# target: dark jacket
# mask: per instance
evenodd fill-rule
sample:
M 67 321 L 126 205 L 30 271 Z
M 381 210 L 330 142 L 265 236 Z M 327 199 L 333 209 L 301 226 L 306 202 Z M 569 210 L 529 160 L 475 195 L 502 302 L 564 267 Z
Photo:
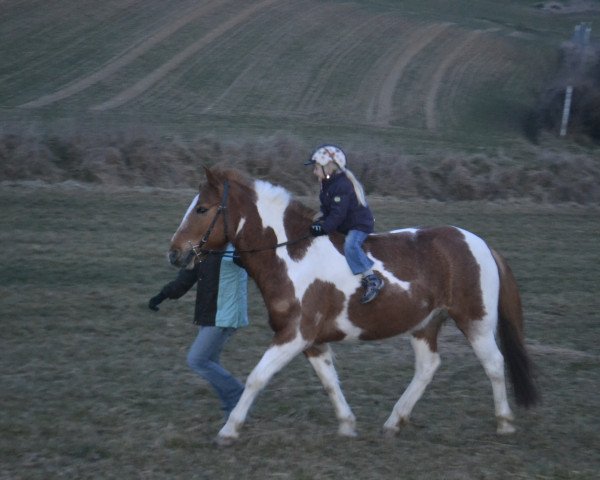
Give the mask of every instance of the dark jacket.
M 214 254 L 210 254 L 192 269 L 184 269 L 180 270 L 177 277 L 162 288 L 161 293 L 169 299 L 178 299 L 190 290 L 197 283 L 194 323 L 204 326 L 215 326 L 237 328 L 248 324 L 247 311 L 247 275 L 244 269 L 236 265 L 230 257 Z
M 322 222 L 325 232 L 330 233 L 336 230 L 346 235 L 349 230 L 358 230 L 367 233 L 373 232 L 374 228 L 374 217 L 369 207 L 360 204 L 356 195 L 353 184 L 344 173 L 339 173 L 334 175 L 329 179 L 323 180 L 321 185 L 320 200 L 321 205 L 320 209 L 323 214 Z

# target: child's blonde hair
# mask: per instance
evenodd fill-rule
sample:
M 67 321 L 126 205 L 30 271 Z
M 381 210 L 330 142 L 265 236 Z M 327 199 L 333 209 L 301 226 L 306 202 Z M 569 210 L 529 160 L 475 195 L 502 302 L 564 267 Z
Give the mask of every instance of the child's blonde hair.
M 358 180 L 352 172 L 348 169 L 344 167 L 338 165 L 340 169 L 344 172 L 349 179 L 353 185 L 357 198 L 360 204 L 367 207 L 366 197 L 365 196 L 364 189 Z

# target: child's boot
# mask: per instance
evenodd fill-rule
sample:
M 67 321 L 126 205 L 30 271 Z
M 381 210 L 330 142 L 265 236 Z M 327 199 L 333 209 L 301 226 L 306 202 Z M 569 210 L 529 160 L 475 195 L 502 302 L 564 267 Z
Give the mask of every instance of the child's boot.
M 362 284 L 365 289 L 365 291 L 361 300 L 361 304 L 365 304 L 371 301 L 378 295 L 379 291 L 383 288 L 384 284 L 383 280 L 379 278 L 376 274 L 372 274 L 365 276 L 362 280 Z

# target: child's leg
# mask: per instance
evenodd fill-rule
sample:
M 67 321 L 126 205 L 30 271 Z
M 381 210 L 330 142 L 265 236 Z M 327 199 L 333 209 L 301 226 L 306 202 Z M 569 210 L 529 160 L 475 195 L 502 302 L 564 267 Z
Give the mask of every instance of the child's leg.
M 362 244 L 368 235 L 362 231 L 350 230 L 345 238 L 344 251 L 346 259 L 351 269 L 354 274 L 362 274 L 363 278 L 362 282 L 365 289 L 365 291 L 360 303 L 367 303 L 373 300 L 378 294 L 383 287 L 383 281 L 376 275 L 372 271 L 373 262 L 367 256 L 362 248 Z
M 366 255 L 362 248 L 362 244 L 368 235 L 364 232 L 356 230 L 350 230 L 345 238 L 344 249 L 344 253 L 348 264 L 353 274 L 362 274 L 370 270 L 373 266 L 373 262 Z

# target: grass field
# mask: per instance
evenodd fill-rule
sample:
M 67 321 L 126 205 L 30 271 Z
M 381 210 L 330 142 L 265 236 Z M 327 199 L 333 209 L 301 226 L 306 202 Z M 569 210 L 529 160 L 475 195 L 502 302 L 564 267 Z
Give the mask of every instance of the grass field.
M 555 13 L 534 6 L 534 2 L 482 0 L 368 1 L 265 0 L 248 2 L 176 0 L 167 5 L 159 0 L 52 2 L 8 0 L 4 2 L 0 30 L 4 45 L 0 53 L 0 113 L 5 129 L 82 133 L 130 130 L 144 126 L 159 135 L 180 135 L 185 138 L 209 134 L 231 139 L 250 138 L 279 131 L 290 132 L 309 143 L 335 140 L 349 148 L 366 147 L 417 152 L 433 148 L 479 149 L 518 148 L 523 141 L 523 120 L 555 73 L 562 41 L 569 39 L 577 22 L 598 20 L 600 11 L 593 8 Z
M 443 331 L 441 344 L 442 366 L 413 414 L 413 423 L 392 440 L 380 437 L 380 428 L 412 375 L 412 352 L 406 339 L 334 346 L 337 366 L 347 398 L 358 418 L 359 438 L 350 440 L 337 437 L 333 409 L 308 363 L 299 357 L 275 377 L 259 399 L 237 445 L 221 451 L 211 443 L 222 423 L 214 393 L 185 366 L 185 353 L 196 332 L 191 322 L 193 295 L 163 305 L 157 314 L 147 309 L 147 299 L 176 274 L 164 259 L 168 242 L 193 194 L 191 190 L 136 190 L 3 186 L 0 190 L 0 245 L 5 255 L 0 265 L 0 297 L 2 305 L 0 427 L 0 478 L 10 480 L 112 478 L 167 479 L 177 478 L 220 479 L 249 478 L 331 479 L 336 478 L 429 479 L 593 479 L 600 470 L 598 453 L 600 362 L 597 286 L 600 230 L 597 207 L 539 206 L 527 203 L 446 203 L 371 199 L 380 230 L 409 225 L 447 223 L 463 226 L 483 236 L 509 258 L 523 292 L 527 343 L 536 367 L 544 403 L 532 411 L 516 410 L 518 433 L 508 437 L 496 436 L 490 383 L 463 338 L 448 324 Z M 261 301 L 251 284 L 251 325 L 232 340 L 223 357 L 224 364 L 243 379 L 249 372 L 271 340 Z

